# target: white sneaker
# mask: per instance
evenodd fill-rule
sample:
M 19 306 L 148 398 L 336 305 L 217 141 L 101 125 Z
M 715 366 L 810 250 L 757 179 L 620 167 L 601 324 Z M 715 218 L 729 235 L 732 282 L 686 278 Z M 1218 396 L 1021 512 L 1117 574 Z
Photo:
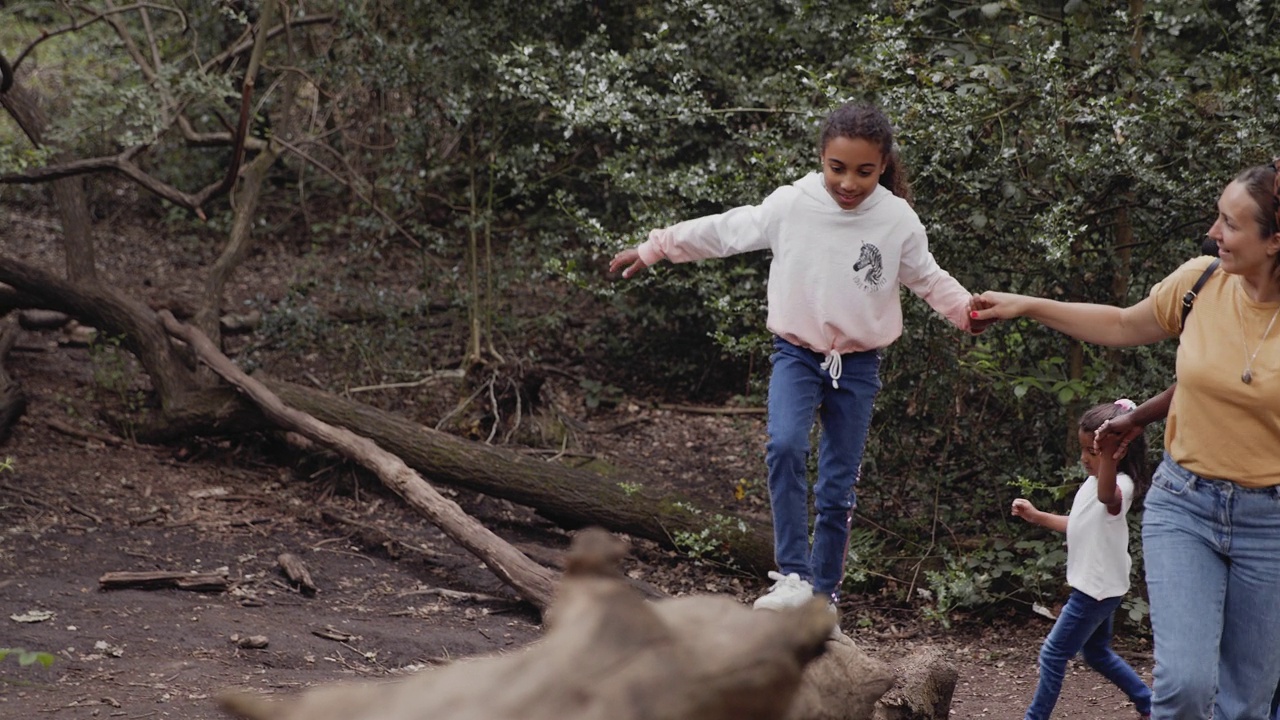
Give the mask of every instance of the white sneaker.
M 768 577 L 776 582 L 768 592 L 753 603 L 753 609 L 779 610 L 803 605 L 814 597 L 812 583 L 800 578 L 798 574 L 792 573 L 786 575 L 773 571 L 768 571 Z

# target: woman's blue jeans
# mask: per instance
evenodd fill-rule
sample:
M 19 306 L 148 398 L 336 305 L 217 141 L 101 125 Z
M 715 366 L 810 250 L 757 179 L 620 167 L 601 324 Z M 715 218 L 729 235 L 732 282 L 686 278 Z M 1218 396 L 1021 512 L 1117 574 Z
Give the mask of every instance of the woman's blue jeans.
M 1160 720 L 1206 719 L 1223 720 L 1267 720 L 1270 716 L 1270 702 L 1280 680 L 1280 488 L 1248 489 L 1226 481 L 1202 478 L 1176 464 L 1167 454 L 1156 472 L 1147 498 L 1143 522 L 1143 548 L 1154 640 L 1153 718 Z
M 828 372 L 820 368 L 825 356 L 775 337 L 768 401 L 768 436 L 766 458 L 775 542 L 775 559 L 782 574 L 795 573 L 813 584 L 815 593 L 835 597 L 842 580 L 858 477 L 875 398 L 880 388 L 878 350 L 842 355 L 842 374 L 835 388 Z M 821 421 L 817 479 L 814 489 L 815 519 L 810 547 L 808 485 L 806 463 L 815 416 Z
M 1068 663 L 1077 653 L 1081 653 L 1086 663 L 1122 690 L 1134 704 L 1137 712 L 1144 715 L 1150 713 L 1152 692 L 1132 668 L 1110 648 L 1114 614 L 1124 596 L 1097 600 L 1082 592 L 1073 589 L 1068 600 L 1043 645 L 1039 657 L 1039 680 L 1033 700 L 1025 714 L 1024 720 L 1049 720 L 1059 696 Z

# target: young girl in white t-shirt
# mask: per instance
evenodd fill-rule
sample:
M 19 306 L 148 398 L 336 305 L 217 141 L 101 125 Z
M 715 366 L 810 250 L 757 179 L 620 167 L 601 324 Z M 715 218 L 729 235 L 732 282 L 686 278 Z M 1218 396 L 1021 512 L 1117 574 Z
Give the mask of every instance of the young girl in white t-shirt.
M 1068 662 L 1079 652 L 1087 663 L 1127 694 L 1141 718 L 1150 717 L 1152 691 L 1128 664 L 1111 649 L 1113 617 L 1129 587 L 1131 564 L 1127 514 L 1148 477 L 1145 459 L 1146 443 L 1140 435 L 1119 453 L 1117 436 L 1102 437 L 1095 448 L 1094 433 L 1104 422 L 1134 409 L 1132 401 L 1124 399 L 1095 406 L 1083 414 L 1078 426 L 1081 461 L 1089 476 L 1076 493 L 1069 516 L 1042 512 L 1023 497 L 1013 501 L 1011 513 L 1034 524 L 1067 534 L 1067 580 L 1072 590 L 1039 654 L 1040 675 L 1034 699 L 1025 714 L 1025 720 L 1048 720 L 1058 699 Z

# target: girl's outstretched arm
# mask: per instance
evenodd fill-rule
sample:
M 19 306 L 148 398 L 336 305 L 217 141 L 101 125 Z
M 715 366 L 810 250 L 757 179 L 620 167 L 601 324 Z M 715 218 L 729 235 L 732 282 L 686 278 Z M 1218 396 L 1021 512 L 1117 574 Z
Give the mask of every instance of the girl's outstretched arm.
M 1148 344 L 1171 337 L 1158 323 L 1151 298 L 1147 298 L 1128 308 L 1088 303 L 1063 302 L 1037 297 L 988 291 L 981 294 L 977 303 L 985 307 L 975 310 L 977 320 L 1008 319 L 1018 317 L 1027 317 L 1084 342 L 1108 346 L 1130 346 Z
M 1065 533 L 1067 528 L 1068 516 L 1048 513 L 1039 510 L 1029 501 L 1023 498 L 1018 498 L 1013 501 L 1010 514 L 1022 518 L 1028 522 L 1056 531 Z

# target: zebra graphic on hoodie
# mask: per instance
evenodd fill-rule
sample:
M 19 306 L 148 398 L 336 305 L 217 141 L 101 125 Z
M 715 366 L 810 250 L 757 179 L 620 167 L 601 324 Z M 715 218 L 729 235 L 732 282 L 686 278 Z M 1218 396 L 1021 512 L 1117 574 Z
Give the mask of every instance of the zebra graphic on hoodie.
M 855 284 L 860 288 L 869 292 L 877 291 L 884 284 L 883 273 L 883 263 L 881 253 L 875 245 L 864 243 L 861 248 L 859 257 L 853 266 Z

